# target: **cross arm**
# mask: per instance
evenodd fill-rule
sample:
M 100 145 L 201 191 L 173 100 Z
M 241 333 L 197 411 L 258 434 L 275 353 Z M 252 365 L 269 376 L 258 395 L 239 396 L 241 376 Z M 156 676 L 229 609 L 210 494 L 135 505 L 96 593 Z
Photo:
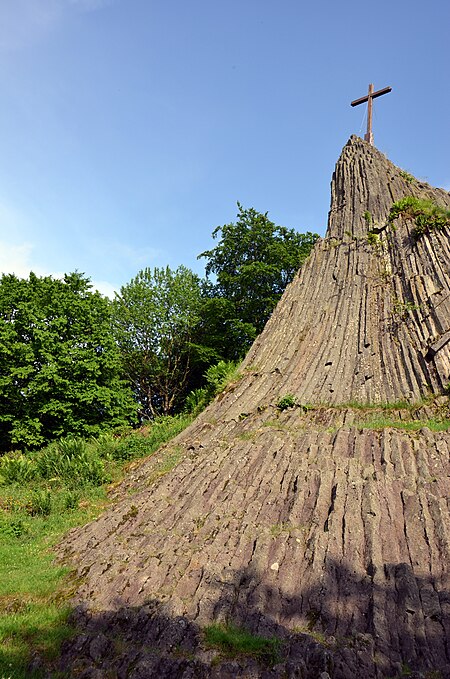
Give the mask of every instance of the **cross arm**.
M 370 95 L 370 98 L 376 98 L 392 91 L 392 87 L 386 87 Z M 358 99 L 351 102 L 351 106 L 353 107 L 366 102 L 369 100 L 369 95 L 366 95 L 366 96 Z

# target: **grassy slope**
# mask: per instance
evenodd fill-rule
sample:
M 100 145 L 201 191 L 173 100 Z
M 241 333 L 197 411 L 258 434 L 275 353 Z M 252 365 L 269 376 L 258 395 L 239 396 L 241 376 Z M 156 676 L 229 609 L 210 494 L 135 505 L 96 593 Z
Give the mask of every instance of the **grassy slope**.
M 51 548 L 71 527 L 88 522 L 102 511 L 108 503 L 105 483 L 83 482 L 82 475 L 87 455 L 104 473 L 104 479 L 117 481 L 124 475 L 126 465 L 129 460 L 150 455 L 161 445 L 172 438 L 191 422 L 191 417 L 166 418 L 150 428 L 143 434 L 135 433 L 125 439 L 104 438 L 97 442 L 84 442 L 79 446 L 82 462 L 73 474 L 70 469 L 51 476 L 38 471 L 37 458 L 43 459 L 43 452 L 27 455 L 27 464 L 33 468 L 32 478 L 28 480 L 20 479 L 20 469 L 14 480 L 8 477 L 7 469 L 15 465 L 5 458 L 0 458 L 0 474 L 3 482 L 0 488 L 0 679 L 29 679 L 41 677 L 43 672 L 30 670 L 30 663 L 36 654 L 49 660 L 57 655 L 62 641 L 74 633 L 69 621 L 70 610 L 67 604 L 73 585 L 66 569 L 54 563 Z M 8 474 L 14 477 L 14 470 Z

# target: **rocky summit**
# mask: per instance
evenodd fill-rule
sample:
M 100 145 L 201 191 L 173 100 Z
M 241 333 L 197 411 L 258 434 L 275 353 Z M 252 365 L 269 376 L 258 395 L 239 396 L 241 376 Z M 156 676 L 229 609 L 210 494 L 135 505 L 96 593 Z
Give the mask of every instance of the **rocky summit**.
M 75 618 L 79 634 L 64 646 L 60 665 L 75 678 L 267 678 L 338 679 L 412 676 L 433 679 L 450 677 L 449 476 L 450 289 L 449 194 L 413 178 L 360 138 L 352 137 L 344 148 L 333 173 L 328 230 L 288 289 L 240 368 L 240 375 L 186 430 L 150 458 L 132 468 L 125 482 L 113 491 L 114 502 L 108 511 L 89 525 L 73 530 L 59 548 L 59 557 L 76 569 Z M 260 653 L 225 652 L 204 641 L 212 623 L 223 623 L 223 629 L 242 628 L 269 641 Z

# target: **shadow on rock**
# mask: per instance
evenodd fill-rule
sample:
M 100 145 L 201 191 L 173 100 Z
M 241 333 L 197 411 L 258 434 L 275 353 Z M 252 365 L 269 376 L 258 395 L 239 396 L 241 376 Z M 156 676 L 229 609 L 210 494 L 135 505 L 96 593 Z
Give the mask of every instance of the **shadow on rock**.
M 427 679 L 447 679 L 450 675 L 449 629 L 450 621 L 450 596 L 434 578 L 417 578 L 407 564 L 386 565 L 381 574 L 370 566 L 366 577 L 357 577 L 352 571 L 331 560 L 315 585 L 289 595 L 266 581 L 261 573 L 250 567 L 234 573 L 226 582 L 212 582 L 210 587 L 217 592 L 210 622 L 216 621 L 244 628 L 256 635 L 279 640 L 279 659 L 272 665 L 250 655 L 228 653 L 206 646 L 204 632 L 205 623 L 170 614 L 168 606 L 154 599 L 138 607 L 129 607 L 114 611 L 94 613 L 79 606 L 72 615 L 79 634 L 64 646 L 58 669 L 81 679 L 141 679 L 154 677 L 159 679 L 291 679 L 349 679 L 358 677 L 373 678 L 409 676 Z

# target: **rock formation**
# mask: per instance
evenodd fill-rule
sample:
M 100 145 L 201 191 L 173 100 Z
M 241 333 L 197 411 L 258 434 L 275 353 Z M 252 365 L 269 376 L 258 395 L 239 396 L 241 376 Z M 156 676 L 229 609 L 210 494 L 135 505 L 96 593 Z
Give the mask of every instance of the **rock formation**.
M 450 210 L 450 195 L 411 178 L 363 140 L 353 136 L 344 148 L 333 176 L 328 231 L 286 292 L 241 367 L 241 377 L 222 394 L 184 432 L 148 460 L 136 466 L 118 490 L 113 506 L 95 522 L 71 532 L 59 550 L 76 569 L 80 584 L 75 598 L 80 635 L 65 647 L 62 662 L 74 677 L 193 677 L 228 677 L 377 678 L 391 676 L 450 677 L 449 498 L 449 431 L 438 421 L 449 417 L 446 389 L 450 379 L 450 349 L 449 228 L 434 229 L 420 238 L 413 237 L 414 217 L 401 216 L 391 224 L 388 219 L 392 203 L 408 195 L 430 199 Z M 243 626 L 257 634 L 282 640 L 277 661 L 219 657 L 203 643 L 202 629 L 213 620 Z

